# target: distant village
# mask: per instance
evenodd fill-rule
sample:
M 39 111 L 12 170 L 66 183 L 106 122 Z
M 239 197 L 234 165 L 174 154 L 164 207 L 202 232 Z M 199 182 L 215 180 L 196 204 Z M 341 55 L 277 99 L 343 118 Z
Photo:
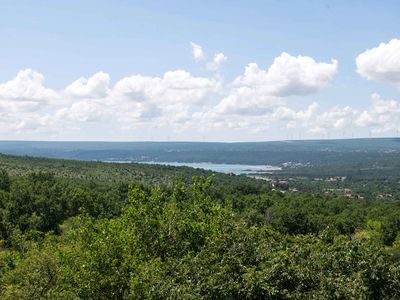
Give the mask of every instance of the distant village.
M 301 180 L 307 180 L 303 177 L 298 177 L 278 178 L 269 176 L 255 175 L 248 175 L 248 176 L 258 180 L 262 180 L 267 182 L 271 186 L 271 191 L 284 193 L 289 192 L 295 193 L 300 191 L 297 184 Z M 324 188 L 323 191 L 325 195 L 335 195 L 340 196 L 347 199 L 354 199 L 363 200 L 366 198 L 364 196 L 354 192 L 349 188 Z M 335 177 L 321 178 L 319 177 L 311 179 L 312 181 L 317 182 L 331 183 L 342 182 L 346 181 L 346 176 L 333 176 Z M 379 194 L 377 199 L 389 199 L 393 196 L 390 194 Z

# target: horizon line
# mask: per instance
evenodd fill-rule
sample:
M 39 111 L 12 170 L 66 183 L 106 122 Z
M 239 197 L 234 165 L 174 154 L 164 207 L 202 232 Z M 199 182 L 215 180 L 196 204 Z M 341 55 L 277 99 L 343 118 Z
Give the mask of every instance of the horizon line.
M 114 140 L 110 141 L 100 140 L 22 140 L 4 140 L 0 139 L 0 143 L 5 142 L 27 142 L 50 143 L 219 143 L 223 144 L 254 143 L 292 142 L 307 141 L 327 141 L 350 140 L 362 140 L 395 139 L 400 139 L 400 136 L 387 136 L 385 137 L 357 137 L 335 138 L 323 138 L 295 139 L 268 140 L 258 141 L 208 141 L 192 140 L 194 141 L 186 140 L 123 140 Z

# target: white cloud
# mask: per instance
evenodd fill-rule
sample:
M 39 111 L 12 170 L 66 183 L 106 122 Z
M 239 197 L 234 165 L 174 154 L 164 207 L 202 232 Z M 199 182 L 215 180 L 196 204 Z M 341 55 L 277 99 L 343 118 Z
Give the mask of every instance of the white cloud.
M 56 96 L 53 90 L 47 89 L 43 86 L 44 79 L 43 75 L 37 72 L 30 69 L 26 69 L 19 72 L 15 78 L 7 82 L 0 85 L 0 99 L 25 100 L 34 100 L 45 101 L 51 98 Z
M 219 136 L 225 141 L 239 133 L 251 139 L 252 134 L 290 132 L 311 132 L 317 135 L 342 130 L 352 125 L 384 132 L 400 126 L 400 105 L 394 100 L 382 100 L 379 95 L 373 95 L 371 106 L 359 112 L 349 106 L 324 109 L 323 103 L 313 102 L 306 105 L 301 103 L 301 97 L 296 97 L 296 109 L 288 98 L 292 95 L 308 95 L 316 92 L 330 84 L 337 72 L 338 64 L 334 59 L 329 63 L 316 61 L 307 56 L 293 56 L 282 52 L 268 69 L 262 70 L 254 63 L 247 66 L 243 75 L 230 82 L 225 83 L 219 71 L 207 76 L 197 76 L 185 70 L 168 71 L 160 76 L 146 76 L 137 74 L 119 79 L 112 86 L 110 77 L 107 73 L 99 72 L 87 78 L 82 77 L 60 90 L 52 90 L 44 85 L 44 75 L 29 69 L 19 72 L 15 78 L 0 85 L 0 133 L 2 137 L 12 138 L 18 136 L 33 138 L 50 134 L 59 138 L 72 137 L 78 134 L 79 137 L 101 137 L 103 130 L 121 135 L 134 132 L 166 132 L 177 133 L 186 132 L 188 137 L 201 134 Z M 219 53 L 214 56 L 212 70 L 217 71 L 226 58 L 224 54 Z M 104 136 L 104 139 L 113 138 L 115 136 Z M 205 58 L 200 46 L 201 53 L 200 57 Z
M 137 75 L 124 78 L 118 81 L 113 88 L 110 95 L 110 102 L 115 104 L 118 109 L 116 114 L 121 122 L 126 123 L 134 124 L 151 120 L 157 120 L 158 125 L 162 124 L 165 126 L 177 126 L 190 120 L 192 113 L 199 109 L 210 101 L 218 92 L 220 88 L 220 84 L 217 80 L 204 77 L 196 77 L 186 71 L 180 70 L 166 72 L 163 77 L 149 77 Z
M 82 100 L 84 101 L 75 102 L 69 107 L 62 108 L 57 111 L 55 117 L 60 120 L 67 120 L 75 122 L 90 122 L 99 121 L 104 114 L 108 113 L 104 106 L 98 103 L 92 101 L 88 101 Z
M 333 78 L 337 71 L 337 62 L 333 60 L 331 64 L 315 62 L 312 58 L 302 56 L 294 57 L 283 52 L 266 71 L 259 69 L 258 65 L 254 63 L 248 65 L 245 70 L 244 75 L 236 78 L 230 88 L 228 88 L 228 93 L 215 107 L 211 112 L 220 115 L 228 115 L 233 114 L 247 116 L 258 116 L 268 114 L 277 107 L 282 107 L 278 112 L 286 114 L 289 113 L 282 110 L 286 102 L 285 98 L 290 95 L 303 94 L 308 94 L 317 91 L 327 85 Z M 297 112 L 297 118 L 295 112 L 291 110 L 292 118 L 297 120 L 291 120 L 291 125 L 297 124 L 299 117 L 305 112 Z M 277 118 L 277 114 L 274 114 L 273 118 Z
M 268 70 L 261 70 L 256 63 L 249 64 L 245 69 L 244 75 L 236 78 L 235 85 L 246 85 L 262 89 L 266 95 L 267 94 L 284 97 L 292 95 L 304 95 L 313 93 L 327 86 L 333 79 L 337 72 L 338 64 L 337 60 L 332 60 L 331 63 L 319 63 L 310 57 L 304 56 L 299 56 L 295 57 L 283 52 L 281 55 L 276 58 Z
M 206 65 L 207 69 L 211 71 L 215 71 L 219 69 L 222 63 L 226 61 L 227 59 L 227 57 L 222 53 L 216 53 L 214 56 L 213 60 Z
M 72 83 L 68 86 L 67 86 L 65 90 L 67 94 L 73 97 L 82 98 L 102 98 L 106 96 L 109 90 L 110 77 L 109 74 L 102 72 L 98 72 L 88 79 L 82 77 Z
M 191 130 L 195 132 L 212 128 L 220 130 L 248 130 L 252 132 L 266 130 L 274 120 L 278 120 L 275 114 L 291 115 L 288 122 L 305 124 L 314 110 L 314 104 L 305 110 L 284 112 L 283 108 L 286 104 L 284 92 L 299 82 L 309 90 L 317 90 L 325 85 L 330 77 L 322 73 L 336 68 L 335 63 L 329 64 L 317 63 L 309 58 L 305 59 L 282 54 L 267 71 L 246 68 L 245 75 L 233 83 L 224 84 L 221 76 L 211 77 L 194 76 L 189 72 L 183 70 L 167 71 L 162 77 L 152 76 L 134 75 L 118 80 L 114 86 L 110 86 L 110 77 L 107 73 L 99 72 L 87 78 L 82 77 L 68 85 L 64 90 L 56 91 L 44 87 L 44 76 L 30 69 L 22 71 L 12 80 L 0 85 L 0 126 L 5 130 L 15 130 L 19 132 L 38 131 L 50 128 L 62 135 L 70 129 L 76 132 L 87 127 L 84 123 L 97 124 L 101 127 L 114 127 L 116 132 L 121 129 L 132 130 L 140 126 L 174 131 Z M 216 71 L 227 58 L 223 53 L 217 53 L 208 68 Z M 282 59 L 292 61 L 290 65 L 296 65 L 290 73 L 285 70 L 277 71 L 282 65 Z M 200 46 L 192 44 L 195 57 L 203 60 L 204 54 Z M 300 80 L 309 66 L 308 72 L 317 71 L 316 76 L 323 77 L 319 81 L 311 76 Z M 277 84 L 279 75 L 285 81 L 279 87 Z M 271 82 L 276 86 L 271 88 Z
M 349 106 L 343 108 L 335 107 L 323 113 L 317 117 L 317 122 L 319 127 L 331 129 L 341 129 L 345 128 L 349 126 L 353 123 L 353 120 L 356 115 L 356 111 Z
M 335 107 L 323 112 L 318 112 L 319 106 L 318 102 L 313 102 L 304 110 L 296 111 L 288 107 L 284 106 L 279 107 L 274 111 L 273 116 L 276 121 L 286 121 L 286 127 L 289 129 L 303 129 L 311 133 L 320 134 L 326 134 L 326 133 L 344 129 L 352 125 L 357 113 L 354 109 L 348 106 L 342 108 L 340 107 Z
M 166 72 L 162 78 L 158 77 L 149 77 L 137 75 L 124 78 L 117 82 L 112 91 L 111 96 L 117 98 L 137 102 L 153 102 L 161 105 L 180 104 L 197 104 L 206 101 L 206 96 L 213 91 L 218 90 L 218 83 L 216 80 L 203 77 L 195 77 L 186 71 L 180 70 Z
M 193 42 L 190 42 L 190 46 L 191 44 L 193 58 L 197 61 L 199 61 L 204 60 L 205 56 L 203 50 L 201 46 Z
M 41 116 L 36 114 L 34 115 L 29 115 L 25 116 L 23 120 L 20 121 L 15 124 L 15 129 L 18 130 L 33 130 L 44 127 L 49 125 L 50 117 L 49 115 Z
M 290 108 L 283 106 L 277 108 L 272 115 L 275 120 L 288 121 L 287 127 L 291 128 L 301 126 L 308 127 L 311 120 L 315 115 L 317 108 L 318 110 L 319 104 L 316 102 L 314 102 L 308 106 L 306 110 L 302 110 L 296 111 Z
M 370 107 L 366 110 L 362 111 L 356 120 L 355 124 L 360 127 L 365 127 L 369 126 L 374 128 L 373 131 L 380 132 L 385 132 L 391 130 L 396 130 L 400 128 L 400 106 L 398 102 L 394 100 L 385 100 L 381 99 L 380 95 L 374 93 L 371 97 L 371 103 Z
M 44 86 L 44 75 L 30 69 L 19 71 L 15 78 L 0 85 L 0 134 L 10 133 L 12 134 L 22 132 L 25 134 L 34 130 L 47 126 L 49 118 L 46 109 L 56 104 L 60 97 L 57 92 Z
M 400 39 L 393 39 L 387 43 L 381 43 L 378 47 L 367 50 L 359 55 L 356 59 L 357 71 L 360 75 L 369 80 L 377 80 L 386 82 L 391 83 L 400 84 Z
M 223 62 L 224 62 L 228 59 L 227 58 L 224 53 L 220 52 L 219 53 L 215 53 L 213 59 L 206 64 L 206 69 L 212 71 L 216 71 L 219 69 Z M 196 62 L 199 62 L 205 60 L 205 54 L 202 47 L 194 42 L 190 42 L 190 43 L 192 50 L 192 55 Z
M 231 115 L 229 114 L 245 115 L 249 116 L 262 115 L 270 111 L 272 107 L 282 104 L 282 99 L 274 96 L 266 95 L 259 90 L 250 88 L 245 86 L 240 87 L 231 90 L 228 96 L 224 97 L 214 108 L 214 112 L 220 114 Z
M 89 79 L 86 84 L 82 86 L 81 83 L 70 85 L 66 88 L 67 94 L 71 95 L 71 86 L 74 87 L 74 98 L 78 95 L 85 98 L 73 103 L 68 107 L 63 107 L 57 111 L 56 117 L 60 119 L 66 119 L 79 122 L 93 122 L 108 118 L 117 120 L 122 123 L 125 128 L 129 124 L 135 124 L 157 119 L 157 122 L 178 122 L 189 118 L 194 107 L 201 105 L 207 101 L 210 94 L 218 89 L 218 83 L 216 80 L 203 77 L 196 77 L 185 71 L 179 70 L 166 72 L 163 77 L 154 77 L 138 75 L 122 78 L 108 91 L 108 84 L 102 84 L 101 94 L 98 88 L 87 88 L 91 80 L 99 77 L 97 74 Z M 108 83 L 109 77 L 102 75 L 100 79 L 106 79 L 94 81 Z M 99 85 L 92 84 L 91 87 L 96 87 Z

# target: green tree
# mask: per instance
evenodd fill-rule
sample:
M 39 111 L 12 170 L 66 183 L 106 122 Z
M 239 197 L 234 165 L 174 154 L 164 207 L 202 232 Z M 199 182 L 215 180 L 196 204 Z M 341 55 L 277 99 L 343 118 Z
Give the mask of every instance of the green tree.
M 8 173 L 4 170 L 0 170 L 0 190 L 2 190 L 8 192 L 10 191 L 10 187 L 11 183 Z

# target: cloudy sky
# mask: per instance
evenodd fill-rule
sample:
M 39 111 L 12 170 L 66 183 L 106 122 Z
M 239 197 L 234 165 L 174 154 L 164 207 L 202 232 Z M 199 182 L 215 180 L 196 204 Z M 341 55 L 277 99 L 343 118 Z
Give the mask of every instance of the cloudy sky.
M 118 0 L 100 1 L 16 1 L 2 0 L 0 7 L 0 140 L 90 140 L 121 141 L 144 140 L 237 141 L 398 136 L 400 128 L 400 3 L 396 1 L 339 0 L 245 1 L 126 1 Z

